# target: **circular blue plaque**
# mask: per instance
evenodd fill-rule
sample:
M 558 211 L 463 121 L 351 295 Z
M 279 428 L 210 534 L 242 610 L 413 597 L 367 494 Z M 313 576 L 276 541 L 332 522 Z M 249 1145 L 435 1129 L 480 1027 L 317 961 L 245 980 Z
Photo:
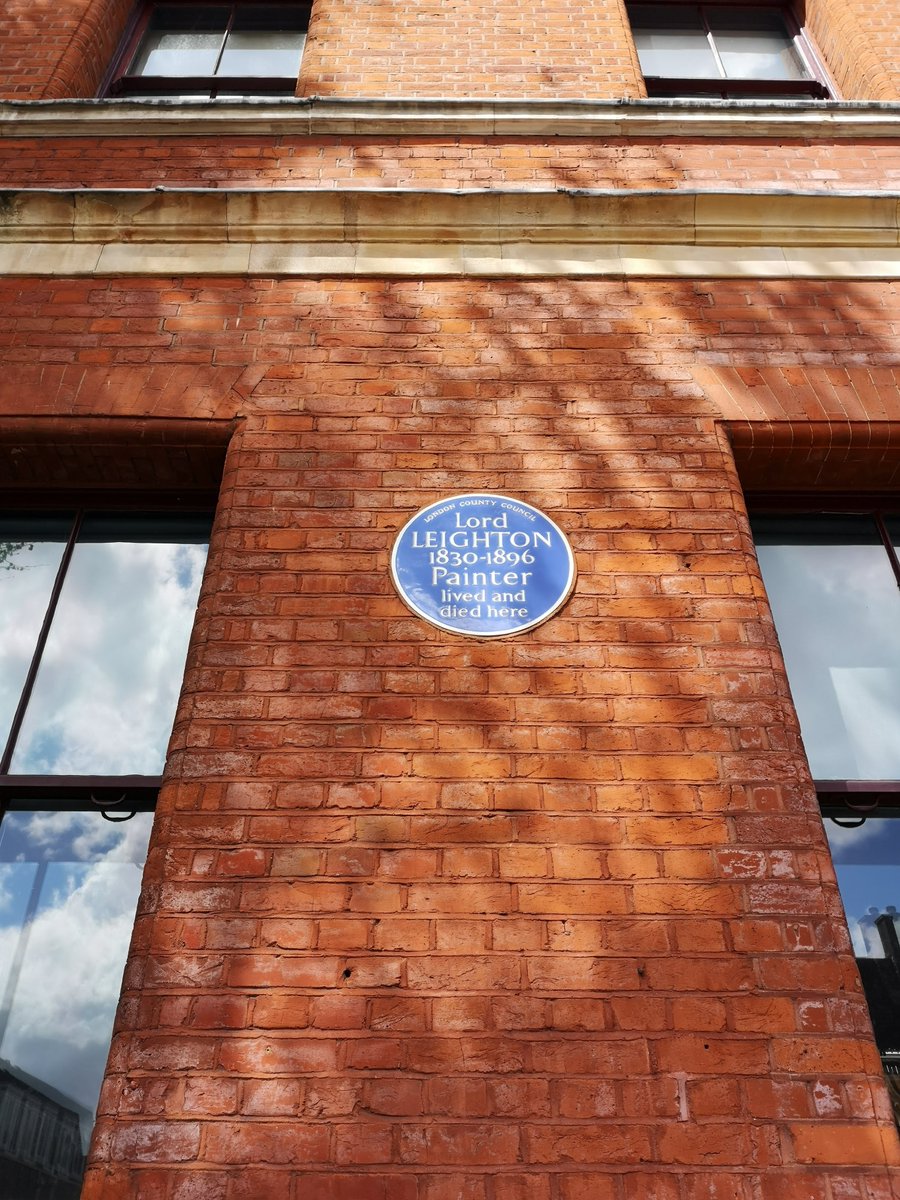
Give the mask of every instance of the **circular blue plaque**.
M 474 493 L 450 497 L 423 508 L 402 528 L 394 544 L 391 561 L 392 579 L 402 599 L 414 612 L 439 628 L 475 637 L 500 637 L 527 631 L 552 616 L 569 597 L 575 582 L 575 559 L 563 531 L 541 511 L 522 501 L 492 493 Z

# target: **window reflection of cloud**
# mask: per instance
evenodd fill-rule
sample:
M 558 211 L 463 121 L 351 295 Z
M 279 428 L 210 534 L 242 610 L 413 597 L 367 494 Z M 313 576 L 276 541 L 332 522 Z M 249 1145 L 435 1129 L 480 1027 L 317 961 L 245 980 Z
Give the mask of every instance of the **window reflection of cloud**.
M 900 777 L 900 671 L 882 667 L 834 667 L 829 673 L 844 724 L 855 750 L 855 760 L 860 777 L 871 779 Z
M 836 863 L 841 861 L 843 857 L 884 836 L 883 823 L 870 817 L 864 824 L 856 828 L 838 825 L 829 819 L 825 820 L 825 828 L 833 859 Z
M 139 886 L 139 869 L 133 865 L 109 866 L 101 864 L 90 869 L 77 887 L 72 879 L 53 889 L 51 906 L 39 912 L 33 921 L 27 955 L 20 975 L 8 1027 L 0 1052 L 6 1059 L 93 1109 L 103 1072 Z M 17 931 L 0 929 L 0 958 L 10 960 L 13 947 L 2 944 L 15 941 Z
M 0 562 L 0 740 L 6 738 L 34 650 L 64 545 L 52 543 L 27 543 L 16 549 Z
M 6 913 L 11 909 L 13 897 L 13 875 L 15 869 L 12 864 L 4 864 L 0 863 L 0 922 L 2 922 Z
M 129 821 L 118 823 L 104 820 L 94 813 L 57 811 L 21 814 L 23 833 L 35 858 L 50 861 L 143 862 L 152 819 L 152 813 L 137 814 Z
M 900 738 L 900 719 L 894 711 L 886 717 L 862 691 L 857 703 L 871 703 L 871 712 L 860 713 L 853 725 L 869 724 L 871 738 L 878 738 L 882 750 L 867 751 L 863 771 L 828 673 L 829 668 L 856 668 L 871 667 L 900 672 L 900 597 L 881 545 L 816 546 L 760 545 L 760 561 L 786 659 L 790 680 L 813 773 L 820 777 L 857 778 L 891 774 L 885 749 Z
M 885 958 L 885 952 L 874 918 L 891 906 L 900 906 L 900 822 L 886 817 L 868 817 L 863 825 L 854 828 L 838 825 L 829 818 L 824 822 L 855 954 L 859 957 Z
M 95 814 L 14 814 L 35 837 L 35 859 L 55 858 L 63 846 L 81 843 L 82 852 L 94 844 L 99 862 L 51 862 L 31 934 L 1 1055 L 93 1110 L 102 1076 L 127 948 L 131 932 L 152 814 L 139 814 L 126 824 L 111 826 Z M 7 865 L 9 887 L 27 895 L 35 876 L 33 863 Z M 0 925 L 0 970 L 9 968 L 19 935 L 19 925 Z M 45 817 L 76 818 L 72 821 L 46 823 Z
M 206 555 L 206 547 L 145 543 L 87 543 L 76 548 L 11 769 L 27 773 L 80 774 L 157 773 L 161 768 L 184 667 L 184 659 Z

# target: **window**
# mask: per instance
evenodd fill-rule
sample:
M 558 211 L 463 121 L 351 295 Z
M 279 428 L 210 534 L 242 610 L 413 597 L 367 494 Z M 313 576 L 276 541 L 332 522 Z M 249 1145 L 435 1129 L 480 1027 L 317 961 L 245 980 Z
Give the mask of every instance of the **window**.
M 879 1048 L 889 1077 L 900 1082 L 900 735 L 900 517 L 877 511 L 868 513 L 804 514 L 754 517 L 752 524 L 759 560 L 779 636 L 808 757 L 816 784 L 842 898 Z M 900 1087 L 892 1090 L 900 1107 Z
M 895 547 L 900 544 L 900 521 L 882 514 L 799 515 L 754 518 L 753 527 L 759 560 L 779 634 L 811 768 L 820 791 L 832 795 L 849 791 L 876 793 L 900 779 L 900 575 Z
M 18 1200 L 77 1197 L 106 1058 L 150 831 L 153 806 L 180 687 L 211 526 L 208 514 L 97 511 L 0 513 L 0 724 L 5 745 L 0 762 L 0 1077 L 0 1174 Z
M 813 68 L 814 59 L 788 12 L 778 7 L 659 3 L 627 5 L 636 47 L 649 96 L 690 98 L 713 97 L 733 99 L 762 98 L 827 98 L 830 93 Z
M 147 4 L 119 59 L 119 69 L 108 90 L 110 95 L 222 97 L 261 94 L 295 94 L 311 6 L 301 3 L 268 4 L 247 2 L 234 4 L 167 3 Z

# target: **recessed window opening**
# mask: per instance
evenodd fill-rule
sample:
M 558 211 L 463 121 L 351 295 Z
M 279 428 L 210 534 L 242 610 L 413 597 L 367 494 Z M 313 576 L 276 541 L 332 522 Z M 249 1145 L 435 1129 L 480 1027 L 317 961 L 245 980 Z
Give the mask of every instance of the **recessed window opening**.
M 80 512 L 0 516 L 0 585 L 4 598 L 0 619 L 5 636 L 0 645 L 0 721 L 6 744 L 0 762 L 0 783 L 3 776 L 159 776 L 162 768 L 206 554 L 209 531 L 209 515 Z
M 77 1200 L 106 1059 L 160 781 L 206 557 L 211 520 L 208 512 L 73 510 L 0 514 L 0 795 L 4 811 L 0 831 L 0 1174 L 18 1200 Z
M 789 12 L 776 6 L 739 6 L 708 4 L 628 4 L 628 13 L 638 55 L 649 95 L 688 98 L 826 98 L 829 93 L 814 67 L 814 60 Z
M 900 519 L 885 513 L 858 514 L 844 513 L 753 517 L 753 528 L 759 560 L 780 639 L 811 770 L 822 790 L 833 791 L 835 786 L 856 785 L 857 790 L 877 790 L 878 781 L 900 780 L 900 571 L 896 549 L 900 542 Z
M 269 4 L 246 2 L 229 4 L 169 3 L 149 4 L 121 56 L 121 68 L 109 89 L 111 95 L 173 95 L 211 98 L 273 93 L 293 94 L 296 88 L 309 18 L 309 4 Z
M 882 510 L 859 512 L 758 514 L 751 519 L 758 557 L 779 637 L 806 751 L 815 780 L 842 899 L 879 1049 L 900 1112 L 900 819 L 900 519 L 900 515 Z

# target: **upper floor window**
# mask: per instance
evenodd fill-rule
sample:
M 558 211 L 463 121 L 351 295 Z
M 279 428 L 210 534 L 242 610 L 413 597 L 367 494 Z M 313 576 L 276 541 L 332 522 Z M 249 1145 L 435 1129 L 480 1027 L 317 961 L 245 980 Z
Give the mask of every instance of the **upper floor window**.
M 789 13 L 776 6 L 737 6 L 716 4 L 638 3 L 628 5 L 628 13 L 640 62 L 649 95 L 658 97 L 747 99 L 752 98 L 827 98 L 830 92 L 816 74 L 813 59 Z
M 112 95 L 177 95 L 183 97 L 219 97 L 295 93 L 310 12 L 309 3 L 266 4 L 249 1 L 242 3 L 147 3 L 119 60 L 117 71 L 108 91 Z

